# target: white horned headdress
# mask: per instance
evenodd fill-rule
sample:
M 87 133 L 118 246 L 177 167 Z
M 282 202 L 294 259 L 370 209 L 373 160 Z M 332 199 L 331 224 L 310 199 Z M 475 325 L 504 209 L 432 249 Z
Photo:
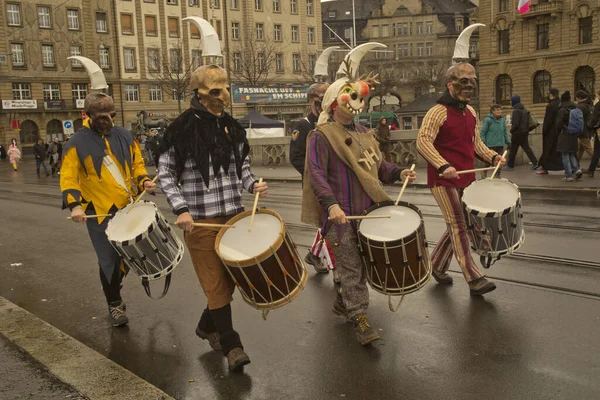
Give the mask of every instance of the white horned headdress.
M 88 58 L 80 56 L 72 56 L 67 58 L 68 60 L 74 59 L 78 61 L 83 65 L 87 72 L 90 79 L 91 89 L 100 90 L 107 89 L 108 85 L 103 71 L 94 61 Z
M 465 27 L 459 36 L 456 41 L 455 48 L 452 60 L 452 65 L 458 64 L 462 62 L 470 62 L 470 56 L 469 52 L 470 48 L 470 39 L 473 32 L 476 28 L 481 27 L 485 27 L 485 25 L 480 23 L 475 23 Z

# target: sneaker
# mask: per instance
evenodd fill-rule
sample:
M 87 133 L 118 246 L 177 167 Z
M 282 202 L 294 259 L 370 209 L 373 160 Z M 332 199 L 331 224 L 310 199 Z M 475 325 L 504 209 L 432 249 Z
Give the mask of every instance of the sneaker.
M 583 172 L 580 170 L 579 170 L 575 172 L 575 179 L 577 180 L 581 179 L 582 175 L 583 177 Z
M 366 317 L 366 314 L 363 313 L 351 318 L 352 320 L 357 338 L 360 344 L 364 346 L 371 344 L 375 341 L 380 340 L 380 336 L 369 324 Z
M 470 289 L 470 294 L 475 296 L 479 296 L 490 292 L 496 289 L 496 285 L 492 282 L 483 277 L 482 277 L 475 280 L 467 283 Z
M 433 278 L 440 284 L 452 284 L 453 282 L 453 278 L 448 274 L 444 272 L 439 272 L 433 269 L 432 274 Z
M 251 362 L 248 356 L 241 347 L 236 347 L 230 351 L 226 356 L 228 363 L 229 370 L 232 372 L 239 372 L 243 371 L 243 367 Z
M 109 312 L 111 320 L 112 327 L 120 327 L 125 325 L 129 322 L 128 318 L 125 313 L 125 307 L 122 301 L 117 302 L 109 303 Z
M 345 318 L 347 322 L 352 322 L 352 321 L 347 314 L 347 311 L 342 298 L 341 294 L 338 292 L 332 308 L 333 313 L 337 315 Z
M 323 273 L 325 274 L 329 272 L 327 266 L 323 265 L 321 258 L 316 256 L 309 251 L 305 257 L 305 262 L 313 266 L 316 272 L 319 273 Z
M 573 182 L 574 180 L 573 178 L 563 177 L 561 180 L 564 182 Z
M 548 173 L 548 171 L 544 169 L 538 169 L 536 172 L 537 175 L 547 175 Z
M 206 333 L 199 328 L 198 326 L 195 331 L 196 335 L 200 338 L 208 341 L 211 348 L 216 351 L 222 351 L 222 347 L 220 343 L 220 337 L 218 332 Z

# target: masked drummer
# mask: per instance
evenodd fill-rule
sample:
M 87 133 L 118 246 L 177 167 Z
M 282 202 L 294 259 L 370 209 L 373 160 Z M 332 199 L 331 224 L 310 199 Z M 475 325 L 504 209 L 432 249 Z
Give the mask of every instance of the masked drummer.
M 364 106 L 364 100 L 370 92 L 370 86 L 375 83 L 373 79 L 355 80 L 347 63 L 344 77 L 337 80 L 325 92 L 322 111 L 316 129 L 308 137 L 305 176 L 310 185 L 305 185 L 303 190 L 302 221 L 322 228 L 331 244 L 334 262 L 340 273 L 341 284 L 333 306 L 333 312 L 352 322 L 360 345 L 367 345 L 381 338 L 369 324 L 366 314 L 369 302 L 369 295 L 366 280 L 366 272 L 361 259 L 355 225 L 348 220 L 346 216 L 358 216 L 374 203 L 391 200 L 379 182 L 391 183 L 400 179 L 414 180 L 416 176 L 414 172 L 402 169 L 383 160 L 374 133 L 353 122 L 356 113 L 360 112 Z M 347 60 L 355 58 L 357 64 L 361 57 L 359 51 L 347 54 Z
M 114 214 L 132 201 L 137 191 L 153 192 L 156 186 L 147 175 L 139 146 L 129 131 L 114 124 L 115 110 L 113 99 L 108 95 L 101 93 L 92 93 L 87 96 L 84 103 L 85 110 L 90 119 L 89 126 L 78 130 L 64 146 L 60 182 L 63 199 L 63 208 L 69 207 L 72 221 L 86 224 L 90 238 L 98 258 L 100 279 L 103 291 L 107 301 L 111 323 L 115 327 L 126 325 L 128 321 L 125 311 L 125 306 L 120 293 L 122 280 L 127 271 L 121 259 L 108 240 L 105 233 L 109 219 L 104 217 L 87 218 L 87 215 L 102 214 Z
M 457 174 L 457 171 L 473 169 L 475 156 L 491 165 L 505 165 L 505 158 L 486 147 L 480 139 L 476 111 L 468 104 L 476 89 L 477 79 L 474 67 L 467 63 L 459 63 L 448 70 L 445 77 L 447 89 L 434 107 L 429 110 L 425 117 L 417 138 L 417 150 L 428 162 L 427 174 L 429 187 L 442 212 L 448 227 L 438 242 L 431 256 L 433 278 L 440 284 L 451 284 L 454 280 L 447 272 L 454 253 L 472 295 L 481 295 L 493 291 L 497 285 L 483 277 L 471 255 L 466 219 L 461 201 L 464 188 L 476 179 L 475 173 Z

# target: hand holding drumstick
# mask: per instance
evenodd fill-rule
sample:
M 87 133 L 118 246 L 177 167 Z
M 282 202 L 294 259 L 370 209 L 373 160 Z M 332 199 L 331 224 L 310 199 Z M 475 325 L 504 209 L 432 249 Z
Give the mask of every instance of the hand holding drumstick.
M 260 178 L 258 182 L 254 184 L 253 189 L 254 194 L 255 192 L 255 197 L 249 226 L 248 231 L 251 232 L 254 219 L 257 207 L 259 197 L 266 196 L 268 192 L 268 186 L 266 182 L 263 182 L 263 178 Z

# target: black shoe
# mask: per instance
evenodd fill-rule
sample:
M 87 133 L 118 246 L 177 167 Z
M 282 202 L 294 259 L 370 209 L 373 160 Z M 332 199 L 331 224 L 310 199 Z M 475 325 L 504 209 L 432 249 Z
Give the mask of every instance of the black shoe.
M 323 273 L 325 274 L 329 272 L 329 271 L 320 258 L 316 256 L 309 251 L 305 257 L 305 262 L 313 266 L 316 272 L 319 273 Z
M 109 314 L 111 319 L 111 323 L 113 327 L 120 327 L 125 325 L 129 322 L 128 318 L 125 313 L 125 304 L 121 301 L 116 301 L 118 302 L 109 303 Z
M 354 329 L 358 340 L 361 345 L 365 346 L 370 344 L 375 341 L 380 340 L 380 336 L 369 324 L 366 317 L 366 314 L 362 313 L 352 318 L 352 321 L 354 325 Z
M 482 277 L 475 280 L 467 283 L 470 289 L 470 294 L 475 296 L 479 296 L 490 292 L 496 289 L 496 285 L 492 282 L 483 277 Z

